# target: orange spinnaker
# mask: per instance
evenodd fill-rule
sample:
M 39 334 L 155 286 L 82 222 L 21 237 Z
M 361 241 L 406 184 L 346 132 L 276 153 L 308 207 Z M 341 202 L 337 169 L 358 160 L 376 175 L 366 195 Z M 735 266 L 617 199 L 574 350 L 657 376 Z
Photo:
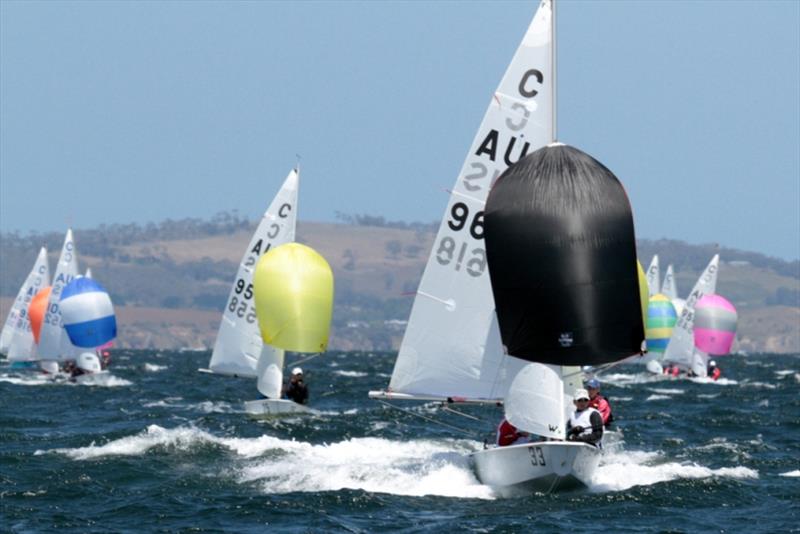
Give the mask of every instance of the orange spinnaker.
M 52 286 L 47 286 L 40 290 L 32 299 L 29 305 L 28 313 L 34 338 L 37 345 L 39 344 L 41 328 L 48 304 L 52 288 Z

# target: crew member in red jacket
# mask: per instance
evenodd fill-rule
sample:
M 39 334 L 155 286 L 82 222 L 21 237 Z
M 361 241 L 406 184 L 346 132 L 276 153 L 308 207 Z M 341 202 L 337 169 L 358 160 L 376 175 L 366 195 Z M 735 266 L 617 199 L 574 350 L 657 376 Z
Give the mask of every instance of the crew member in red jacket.
M 505 446 L 513 444 L 524 438 L 528 438 L 529 434 L 526 432 L 521 432 L 506 419 L 503 420 L 498 427 L 497 432 L 497 446 Z
M 586 388 L 589 394 L 590 398 L 589 406 L 599 411 L 602 417 L 604 427 L 608 427 L 613 420 L 613 417 L 611 407 L 607 399 L 600 394 L 600 382 L 595 378 L 593 378 L 586 383 Z
M 716 382 L 721 375 L 721 370 L 717 366 L 715 361 L 711 360 L 708 365 L 707 370 L 707 376 Z

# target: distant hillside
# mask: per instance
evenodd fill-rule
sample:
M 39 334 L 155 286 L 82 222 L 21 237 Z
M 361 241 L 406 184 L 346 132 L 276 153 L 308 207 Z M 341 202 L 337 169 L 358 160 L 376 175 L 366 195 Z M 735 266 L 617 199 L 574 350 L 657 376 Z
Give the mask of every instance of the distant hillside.
M 107 287 L 118 310 L 120 327 L 119 346 L 137 348 L 212 347 L 221 311 L 241 257 L 256 224 L 233 214 L 219 214 L 209 221 L 190 219 L 143 225 L 113 225 L 74 231 L 82 269 L 91 267 L 95 277 Z M 435 235 L 436 224 L 388 222 L 379 217 L 342 215 L 343 224 L 303 223 L 298 224 L 298 241 L 311 245 L 326 257 L 334 270 L 336 286 L 332 349 L 392 350 L 398 347 L 422 271 Z M 706 245 L 696 246 L 673 240 L 639 241 L 639 255 L 645 267 L 655 252 L 660 256 L 662 268 L 674 264 L 679 293 L 686 294 L 713 254 L 718 251 L 722 257 L 718 292 L 733 301 L 740 313 L 738 348 L 749 351 L 800 352 L 800 261 L 789 262 L 755 253 Z M 60 250 L 64 234 L 50 233 L 32 235 L 0 234 L 0 314 L 4 318 L 42 243 L 48 247 L 52 267 Z

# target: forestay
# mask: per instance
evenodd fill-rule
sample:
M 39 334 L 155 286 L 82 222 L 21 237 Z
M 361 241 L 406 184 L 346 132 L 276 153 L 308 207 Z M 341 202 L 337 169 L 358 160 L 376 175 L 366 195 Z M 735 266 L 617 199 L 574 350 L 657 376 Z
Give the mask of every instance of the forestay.
M 209 368 L 211 372 L 220 374 L 251 377 L 257 377 L 257 363 L 262 351 L 277 354 L 266 354 L 267 360 L 283 362 L 283 351 L 263 344 L 259 330 L 255 310 L 253 286 L 253 274 L 259 257 L 272 248 L 294 240 L 295 236 L 298 186 L 299 180 L 298 171 L 292 170 L 285 180 L 281 188 L 264 214 L 253 236 L 243 257 L 227 301 L 210 361 Z
M 54 275 L 47 309 L 45 313 L 41 330 L 38 351 L 38 359 L 52 361 L 74 359 L 81 351 L 71 343 L 63 327 L 60 308 L 60 298 L 64 287 L 79 274 L 77 258 L 77 254 L 71 229 L 68 229 Z
M 504 355 L 501 346 L 487 267 L 483 235 L 484 205 L 490 186 L 506 167 L 552 140 L 552 109 L 553 105 L 551 3 L 544 0 L 539 8 L 489 105 L 451 194 L 417 293 L 389 386 L 390 391 L 415 396 L 456 396 L 477 399 L 503 398 L 510 382 L 525 362 Z
M 21 287 L 8 316 L 0 338 L 0 352 L 6 352 L 10 361 L 27 361 L 35 359 L 35 344 L 28 312 L 29 305 L 33 297 L 41 289 L 50 284 L 46 248 L 42 246 L 32 269 Z
M 699 278 L 688 297 L 673 330 L 671 338 L 664 354 L 663 361 L 675 364 L 687 369 L 694 368 L 695 372 L 704 376 L 705 372 L 704 365 L 705 359 L 702 355 L 695 357 L 694 352 L 702 352 L 695 348 L 693 330 L 695 305 L 704 295 L 715 293 L 719 262 L 719 255 L 715 255 Z M 696 372 L 703 367 L 703 374 Z

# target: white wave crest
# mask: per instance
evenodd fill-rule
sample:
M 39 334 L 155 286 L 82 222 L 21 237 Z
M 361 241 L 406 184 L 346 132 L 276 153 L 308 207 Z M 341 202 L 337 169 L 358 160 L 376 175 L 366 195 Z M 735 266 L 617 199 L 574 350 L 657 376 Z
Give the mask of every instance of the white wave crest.
M 618 453 L 605 453 L 600 465 L 592 479 L 590 489 L 596 492 L 625 490 L 635 486 L 645 486 L 680 479 L 699 479 L 713 477 L 721 477 L 739 479 L 749 479 L 758 478 L 758 471 L 742 466 L 713 469 L 699 465 L 695 463 L 687 464 L 674 462 L 656 463 L 661 460 L 661 454 L 657 453 L 637 451 L 623 451 Z
M 789 477 L 800 477 L 800 470 L 795 470 L 788 472 L 784 473 L 780 473 L 780 476 Z
M 650 390 L 656 393 L 668 395 L 677 394 L 681 394 L 685 393 L 685 390 L 681 389 L 669 388 L 653 388 Z
M 168 366 L 164 365 L 160 365 L 148 363 L 144 363 L 144 370 L 147 372 L 156 372 L 164 370 L 168 368 Z
M 365 372 L 355 371 L 340 370 L 336 370 L 338 371 L 334 371 L 334 374 L 347 377 L 365 377 L 369 375 Z
M 666 400 L 671 399 L 671 396 L 667 395 L 653 394 L 646 398 L 645 401 Z
M 365 491 L 414 496 L 433 495 L 470 498 L 494 498 L 492 490 L 478 482 L 469 465 L 466 454 L 477 446 L 475 442 L 452 440 L 419 440 L 400 442 L 377 438 L 354 438 L 349 440 L 331 444 L 314 445 L 302 442 L 280 441 L 279 446 L 283 453 L 244 468 L 240 472 L 241 481 L 245 483 L 259 482 L 266 493 L 334 491 L 344 489 L 359 489 Z

